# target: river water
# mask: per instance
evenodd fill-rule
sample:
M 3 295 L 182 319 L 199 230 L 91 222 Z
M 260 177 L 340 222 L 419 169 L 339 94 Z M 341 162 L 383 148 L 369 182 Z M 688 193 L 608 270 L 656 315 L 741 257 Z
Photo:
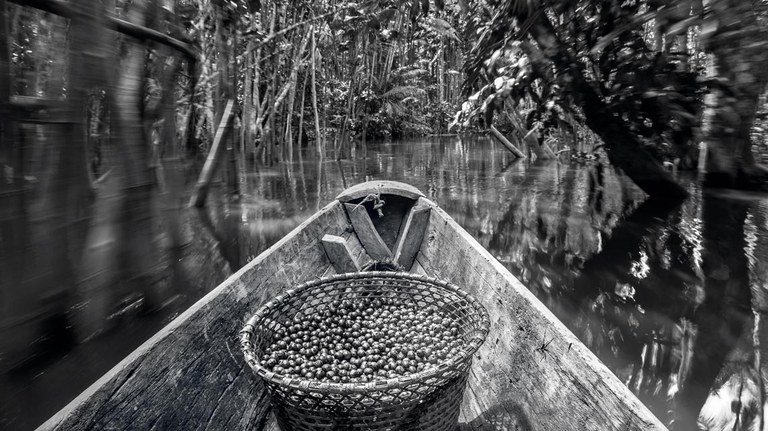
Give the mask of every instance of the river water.
M 363 158 L 360 148 L 340 162 L 331 155 L 321 158 L 311 149 L 296 155 L 294 161 L 256 167 L 242 176 L 240 199 L 233 203 L 215 191 L 206 213 L 185 215 L 186 235 L 197 244 L 205 231 L 206 245 L 197 247 L 204 256 L 187 257 L 216 268 L 207 285 L 184 292 L 182 304 L 151 316 L 127 316 L 117 329 L 91 342 L 68 347 L 61 355 L 10 376 L 14 412 L 0 425 L 31 426 L 44 420 L 132 349 L 229 273 L 248 262 L 349 186 L 363 181 L 385 179 L 411 183 L 443 208 L 530 289 L 666 424 L 676 420 L 678 429 L 687 429 L 704 403 L 701 419 L 711 429 L 734 429 L 733 424 L 746 425 L 761 415 L 765 392 L 760 390 L 766 368 L 760 359 L 763 334 L 762 312 L 767 310 L 768 196 L 730 191 L 703 192 L 694 178 L 680 178 L 692 195 L 681 204 L 648 201 L 641 191 L 603 162 L 593 160 L 517 161 L 506 149 L 482 137 L 437 137 L 368 144 Z M 24 411 L 34 398 L 44 407 L 33 413 Z

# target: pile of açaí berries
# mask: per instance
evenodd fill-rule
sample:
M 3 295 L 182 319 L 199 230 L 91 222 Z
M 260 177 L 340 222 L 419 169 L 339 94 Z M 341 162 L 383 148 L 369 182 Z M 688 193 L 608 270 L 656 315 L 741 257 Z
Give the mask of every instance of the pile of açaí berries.
M 363 299 L 356 300 L 341 300 L 330 303 L 328 308 L 306 315 L 298 315 L 287 326 L 276 331 L 274 340 L 261 357 L 261 363 L 269 370 L 282 376 L 329 382 L 364 382 L 387 379 L 416 373 L 436 366 L 447 359 L 458 355 L 465 343 L 458 323 L 435 306 L 421 307 L 410 304 L 403 304 L 393 298 Z

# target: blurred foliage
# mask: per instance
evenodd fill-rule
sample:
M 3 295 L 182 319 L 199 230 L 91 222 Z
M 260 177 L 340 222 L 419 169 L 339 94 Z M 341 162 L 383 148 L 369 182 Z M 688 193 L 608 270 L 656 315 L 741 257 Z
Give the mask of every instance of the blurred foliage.
M 510 1 L 474 1 L 464 33 L 474 44 L 465 67 L 467 75 L 463 90 L 469 98 L 455 118 L 456 124 L 465 126 L 478 116 L 487 122 L 509 101 L 513 106 L 523 103 L 532 103 L 535 109 L 535 118 L 544 122 L 566 122 L 570 116 L 584 123 L 580 108 L 582 94 L 551 64 L 551 54 L 546 54 L 530 35 L 532 21 L 538 17 L 549 21 L 554 31 L 552 35 L 578 62 L 567 67 L 580 71 L 608 109 L 627 124 L 630 130 L 660 156 L 680 157 L 691 143 L 700 121 L 703 95 L 714 82 L 704 79 L 704 64 L 698 25 L 702 19 L 690 2 L 617 1 L 529 2 Z

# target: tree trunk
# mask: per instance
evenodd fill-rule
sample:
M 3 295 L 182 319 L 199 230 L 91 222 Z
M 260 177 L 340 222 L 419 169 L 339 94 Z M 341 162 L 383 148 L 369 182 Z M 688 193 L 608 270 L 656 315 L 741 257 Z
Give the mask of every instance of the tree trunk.
M 687 192 L 670 175 L 643 147 L 636 135 L 632 134 L 622 119 L 608 108 L 596 91 L 586 80 L 580 64 L 557 38 L 555 30 L 544 13 L 533 16 L 529 32 L 541 48 L 545 56 L 559 69 L 557 74 L 561 79 L 561 84 L 570 89 L 577 102 L 583 109 L 587 125 L 602 138 L 606 145 L 611 163 L 620 169 L 644 191 L 651 196 L 663 196 L 673 198 L 681 198 L 687 196 Z
M 151 194 L 154 183 L 154 175 L 149 163 L 150 149 L 142 129 L 144 77 L 146 50 L 143 45 L 133 43 L 128 46 L 122 65 L 115 96 L 115 126 L 113 130 L 117 148 L 121 150 L 121 165 L 123 173 L 118 241 L 120 249 L 119 261 L 121 270 L 121 277 L 133 291 L 144 292 L 146 304 L 150 307 L 159 304 L 152 304 L 154 294 L 150 276 L 157 262 L 157 257 L 153 247 L 152 223 L 153 213 L 151 201 Z M 134 2 L 127 13 L 128 19 L 135 24 L 144 25 L 146 18 L 146 4 L 140 0 Z
M 283 88 L 275 103 L 275 112 L 288 97 L 288 114 L 286 118 L 286 135 L 291 139 L 285 139 L 285 144 L 292 148 L 292 142 L 291 131 L 293 107 L 295 100 L 296 89 L 298 80 L 298 74 L 301 64 L 301 60 L 310 38 L 308 34 L 303 37 L 299 47 L 296 51 L 293 59 L 291 72 L 288 81 Z M 293 154 L 291 149 L 289 152 L 289 160 L 293 160 Z
M 186 150 L 189 154 L 196 152 L 197 149 L 195 137 L 195 128 L 196 110 L 194 101 L 197 88 L 199 62 L 194 60 L 187 60 L 187 72 L 189 76 L 189 103 L 187 116 L 185 117 L 184 128 L 184 135 L 181 141 L 185 146 Z
M 10 93 L 11 89 L 9 64 L 10 60 L 9 55 L 10 49 L 6 24 L 6 4 L 4 0 L 0 0 L 0 168 L 4 164 L 10 164 L 10 148 L 12 144 L 10 137 L 10 129 L 12 125 L 10 118 Z M 6 183 L 9 179 L 5 177 L 5 169 L 0 174 L 0 180 Z
M 222 121 L 222 117 L 226 104 L 229 100 L 234 99 L 237 74 L 235 70 L 236 58 L 234 51 L 237 45 L 235 32 L 230 28 L 230 24 L 224 19 L 225 12 L 215 5 L 214 10 L 216 18 L 216 25 L 215 44 L 217 52 L 217 65 L 216 69 L 218 78 L 216 88 L 214 105 L 215 119 L 214 126 Z M 223 143 L 226 161 L 221 168 L 227 185 L 228 192 L 233 195 L 239 193 L 239 184 L 237 170 L 236 154 L 234 142 L 236 133 L 228 133 Z
M 12 156 L 13 144 L 19 145 L 20 141 L 16 136 L 16 125 L 11 116 L 13 114 L 10 103 L 11 79 L 9 72 L 9 43 L 6 22 L 6 1 L 0 0 L 0 275 L 0 350 L 3 354 L 3 372 L 23 359 L 28 355 L 27 349 L 31 340 L 38 337 L 37 328 L 31 328 L 26 332 L 19 322 L 19 317 L 37 312 L 38 292 L 26 284 L 30 257 L 34 255 L 31 245 L 30 226 L 23 180 L 13 168 Z M 38 267 L 36 276 L 41 272 Z
M 184 171 L 183 155 L 180 151 L 177 138 L 176 105 L 177 105 L 176 88 L 176 77 L 181 68 L 181 62 L 179 58 L 173 57 L 173 51 L 167 47 L 160 47 L 158 51 L 169 59 L 164 62 L 161 81 L 161 89 L 162 93 L 160 107 L 163 120 L 160 141 L 160 165 L 163 169 L 162 180 L 164 184 L 163 191 L 166 195 L 161 204 L 163 208 L 169 237 L 168 247 L 173 250 L 179 250 L 185 242 L 180 221 L 185 178 Z
M 317 102 L 316 75 L 316 38 L 314 32 L 314 26 L 312 27 L 311 54 L 311 79 L 312 101 L 314 114 L 317 151 L 321 156 L 323 153 L 323 140 L 320 133 L 320 123 Z
M 298 133 L 297 131 L 297 147 L 298 155 L 301 161 L 302 154 L 301 152 L 304 129 L 303 125 L 304 121 L 304 112 L 306 91 L 307 83 L 309 78 L 309 74 L 305 70 L 303 83 L 301 93 L 301 100 L 299 108 Z
M 253 41 L 249 41 L 244 58 L 245 69 L 244 73 L 243 92 L 243 109 L 241 113 L 241 134 L 240 138 L 241 156 L 245 161 L 248 148 L 250 150 L 253 143 L 252 123 L 253 99 L 253 87 L 254 83 L 253 74 L 253 70 L 254 66 L 252 62 L 253 55 L 252 50 Z
M 719 187 L 747 186 L 757 173 L 757 178 L 765 177 L 764 172 L 756 167 L 751 151 L 750 131 L 758 108 L 758 102 L 768 80 L 768 33 L 758 23 L 750 2 L 735 0 L 710 0 L 703 3 L 711 10 L 705 14 L 704 27 L 710 29 L 702 38 L 706 49 L 711 54 L 709 75 L 725 82 L 711 91 L 707 96 L 702 124 L 703 139 L 707 146 L 708 156 L 706 162 L 706 184 Z
M 106 320 L 119 293 L 119 271 L 121 254 L 120 214 L 121 198 L 118 187 L 123 175 L 121 169 L 124 159 L 111 153 L 121 147 L 115 143 L 119 127 L 116 121 L 111 121 L 110 142 L 102 155 L 107 165 L 113 164 L 116 169 L 99 188 L 93 221 L 87 234 L 82 258 L 77 260 L 77 291 L 85 305 L 73 316 L 79 339 L 85 340 L 106 329 Z M 83 16 L 72 20 L 70 33 L 71 37 L 69 68 L 69 80 L 67 84 L 67 93 L 71 114 L 76 117 L 81 116 L 86 96 L 86 85 L 103 85 L 106 89 L 106 103 L 111 116 L 115 117 L 118 113 L 113 92 L 114 74 L 118 69 L 115 64 L 114 39 L 110 33 L 103 31 L 99 23 L 107 17 L 107 4 L 95 8 L 86 0 L 80 0 L 74 5 Z M 83 135 L 83 130 L 75 126 L 70 139 L 76 143 Z M 141 141 L 144 137 L 140 118 L 135 118 L 136 125 Z

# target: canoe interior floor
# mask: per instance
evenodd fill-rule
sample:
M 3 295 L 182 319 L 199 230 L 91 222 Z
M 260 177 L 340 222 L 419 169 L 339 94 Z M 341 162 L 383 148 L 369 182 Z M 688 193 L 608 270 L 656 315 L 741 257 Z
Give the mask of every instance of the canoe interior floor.
M 465 393 L 458 424 L 455 431 L 480 431 L 503 430 L 532 429 L 525 416 L 524 412 L 520 411 L 518 416 L 514 414 L 515 409 L 494 409 L 481 411 L 481 405 L 474 399 L 474 395 L 468 386 Z M 265 425 L 261 431 L 282 431 L 278 425 L 274 413 L 270 411 Z

